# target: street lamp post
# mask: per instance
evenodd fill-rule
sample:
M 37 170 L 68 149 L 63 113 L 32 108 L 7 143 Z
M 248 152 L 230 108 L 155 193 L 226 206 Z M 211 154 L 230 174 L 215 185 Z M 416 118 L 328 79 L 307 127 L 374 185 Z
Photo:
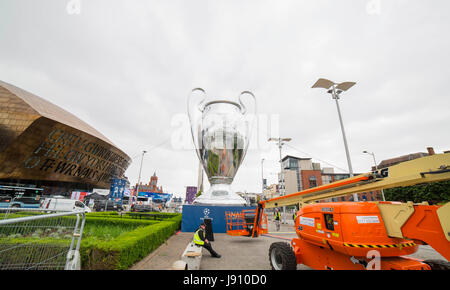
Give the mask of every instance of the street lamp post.
M 265 190 L 264 181 L 264 159 L 265 161 L 264 157 L 261 161 L 261 170 L 262 186 L 262 190 L 261 199 L 263 198 L 264 194 L 264 188 Z
M 140 166 L 139 174 L 138 178 L 138 182 L 135 191 L 136 197 L 138 196 L 139 192 L 139 188 L 141 177 L 142 166 L 143 162 L 144 154 L 148 152 L 144 150 L 142 153 L 141 161 Z M 130 193 L 129 202 L 129 206 L 131 210 L 132 201 L 132 197 Z
M 372 155 L 375 166 L 375 170 L 378 171 L 378 168 L 375 156 L 376 155 L 372 152 L 364 151 L 362 152 L 370 155 Z M 382 188 L 381 190 L 383 201 L 386 201 L 384 194 L 384 190 Z
M 274 141 L 275 141 L 278 143 L 280 163 L 280 196 L 284 196 L 285 194 L 285 186 L 283 170 L 282 161 L 282 147 L 285 143 L 283 142 L 289 142 L 293 139 L 289 138 L 272 138 L 268 139 L 269 142 Z M 283 223 L 285 223 L 285 206 L 283 206 Z
M 347 140 L 343 123 L 342 116 L 340 109 L 338 100 L 340 99 L 340 94 L 344 91 L 348 90 L 356 84 L 355 82 L 346 82 L 338 84 L 326 79 L 319 79 L 311 88 L 323 88 L 328 90 L 327 92 L 331 94 L 333 99 L 336 101 L 336 104 L 342 132 L 348 165 L 350 176 L 353 177 L 354 175 L 348 147 Z M 354 201 L 358 201 L 358 194 L 353 194 Z

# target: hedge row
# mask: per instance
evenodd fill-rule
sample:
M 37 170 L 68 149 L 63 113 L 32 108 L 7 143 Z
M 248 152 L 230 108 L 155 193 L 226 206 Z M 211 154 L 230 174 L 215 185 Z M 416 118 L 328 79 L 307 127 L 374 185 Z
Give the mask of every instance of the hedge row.
M 179 229 L 181 225 L 181 214 L 168 220 L 149 225 L 127 232 L 112 240 L 108 241 L 100 241 L 96 239 L 86 238 L 82 241 L 80 252 L 82 264 L 82 269 L 91 270 L 120 270 L 127 269 L 132 265 L 145 257 L 163 243 Z M 136 222 L 152 222 L 148 221 L 133 220 Z
M 93 212 L 91 213 L 87 213 L 86 216 L 89 217 L 98 217 L 119 218 L 135 218 L 141 214 L 141 213 L 130 213 L 126 212 L 121 214 L 117 212 Z M 140 219 L 142 219 L 146 218 L 145 214 L 156 214 L 165 218 L 175 217 L 179 215 L 180 214 L 174 213 L 170 213 L 154 212 L 150 212 L 148 213 L 142 213 L 142 216 Z M 149 217 L 152 218 L 154 217 Z
M 57 217 L 37 220 L 0 227 L 0 238 L 7 239 L 11 242 L 18 243 L 28 243 L 34 239 L 39 239 L 54 238 L 58 240 L 62 238 L 71 240 L 72 233 L 76 222 L 76 216 L 68 216 L 64 217 Z M 134 230 L 139 227 L 143 227 L 158 224 L 158 221 L 147 220 L 127 219 L 129 218 L 118 219 L 94 217 L 87 217 L 84 230 L 85 238 L 88 228 L 99 228 L 107 230 L 113 228 L 122 228 L 126 231 Z M 24 217 L 29 215 L 22 216 L 19 214 L 14 214 L 14 218 Z M 96 237 L 88 237 L 91 238 L 98 238 Z M 13 241 L 10 239 L 16 239 Z
M 91 226 L 102 227 L 125 227 L 131 229 L 111 239 L 105 240 L 96 236 L 83 235 L 80 252 L 82 265 L 82 269 L 100 269 L 105 270 L 122 269 L 126 269 L 146 256 L 162 244 L 181 227 L 181 214 L 171 214 L 168 218 L 163 221 L 157 221 L 131 218 L 124 215 L 121 219 L 119 215 L 110 213 L 91 213 L 86 215 L 86 230 Z M 51 244 L 66 244 L 68 240 L 60 240 L 41 238 L 39 242 Z M 2 243 L 26 243 L 29 238 L 22 237 L 17 239 L 3 239 Z M 61 219 L 68 220 L 74 220 L 77 216 L 69 216 Z M 13 215 L 14 217 L 29 216 L 28 212 L 23 215 L 18 213 Z M 48 223 L 49 219 L 38 221 L 38 224 Z
M 111 212 L 96 212 L 86 213 L 86 217 L 94 217 L 115 218 L 132 218 L 133 215 L 136 215 L 140 213 L 131 213 L 125 212 L 121 213 L 113 211 L 109 211 Z M 21 217 L 24 216 L 29 216 L 46 214 L 48 213 L 36 211 L 20 211 L 18 212 L 12 212 L 8 214 L 8 218 L 11 218 L 16 216 L 17 215 Z M 175 217 L 180 215 L 179 213 L 175 213 L 153 212 L 149 212 L 149 214 L 157 214 L 163 216 L 171 217 Z M 0 214 L 4 215 L 4 212 Z M 145 216 L 145 213 L 142 214 Z

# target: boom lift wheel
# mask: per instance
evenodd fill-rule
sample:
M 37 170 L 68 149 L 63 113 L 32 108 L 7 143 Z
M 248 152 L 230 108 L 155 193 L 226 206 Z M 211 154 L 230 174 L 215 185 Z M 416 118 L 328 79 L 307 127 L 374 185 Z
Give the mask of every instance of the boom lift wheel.
M 290 244 L 283 242 L 278 242 L 271 244 L 269 251 L 269 258 L 271 266 L 273 270 L 296 270 L 297 266 L 296 256 L 291 247 Z
M 450 270 L 450 263 L 443 260 L 427 260 L 423 262 L 431 267 L 431 270 Z

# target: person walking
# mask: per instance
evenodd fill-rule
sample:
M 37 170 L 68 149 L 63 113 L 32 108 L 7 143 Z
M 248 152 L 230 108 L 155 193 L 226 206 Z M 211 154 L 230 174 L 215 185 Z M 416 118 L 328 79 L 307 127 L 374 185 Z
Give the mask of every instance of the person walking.
M 275 210 L 275 212 L 274 219 L 276 227 L 276 230 L 279 231 L 280 229 L 281 215 L 277 207 Z
M 193 242 L 198 246 L 200 246 L 206 249 L 210 252 L 211 256 L 215 258 L 219 258 L 222 256 L 218 254 L 218 253 L 214 251 L 210 242 L 206 239 L 205 228 L 206 227 L 204 223 L 202 223 L 199 228 L 195 233 L 193 238 Z

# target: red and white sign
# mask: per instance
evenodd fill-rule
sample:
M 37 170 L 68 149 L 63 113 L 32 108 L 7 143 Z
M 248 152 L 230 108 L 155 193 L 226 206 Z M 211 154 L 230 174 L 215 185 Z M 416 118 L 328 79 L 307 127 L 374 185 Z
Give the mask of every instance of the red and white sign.
M 83 202 L 86 195 L 88 195 L 88 193 L 86 192 L 80 192 L 74 191 L 73 193 L 72 191 L 71 199 L 76 200 L 78 200 Z

